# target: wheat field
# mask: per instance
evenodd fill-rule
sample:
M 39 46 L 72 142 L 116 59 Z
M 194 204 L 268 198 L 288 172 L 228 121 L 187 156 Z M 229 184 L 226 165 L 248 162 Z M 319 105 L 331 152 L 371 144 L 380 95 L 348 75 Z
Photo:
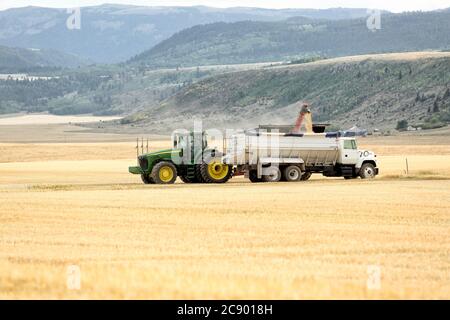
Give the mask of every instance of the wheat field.
M 0 144 L 0 298 L 23 299 L 122 299 L 126 298 L 149 299 L 259 299 L 348 298 L 353 299 L 450 298 L 450 152 L 448 140 L 443 138 L 432 145 L 427 144 L 395 143 L 388 145 L 377 140 L 363 142 L 380 155 L 381 176 L 373 181 L 315 178 L 303 183 L 252 184 L 238 176 L 225 185 L 190 185 L 179 183 L 169 186 L 142 185 L 138 178 L 127 173 L 127 166 L 135 164 L 133 143 L 22 144 L 18 143 Z M 80 269 L 81 288 L 68 287 L 68 268 L 74 265 Z M 372 277 L 369 270 L 374 266 L 380 270 L 379 287 L 369 287 Z M 405 173 L 405 158 L 408 158 L 410 173 Z M 154 142 L 153 148 L 163 147 L 165 142 Z

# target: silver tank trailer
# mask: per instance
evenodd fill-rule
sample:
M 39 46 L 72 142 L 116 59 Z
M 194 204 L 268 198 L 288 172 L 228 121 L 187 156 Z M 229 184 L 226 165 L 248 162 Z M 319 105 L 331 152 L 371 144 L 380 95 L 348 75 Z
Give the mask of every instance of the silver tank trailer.
M 236 134 L 226 140 L 226 146 L 225 155 L 223 158 L 223 163 L 239 166 L 253 166 L 278 163 L 295 163 L 303 166 L 332 166 L 337 162 L 339 151 L 339 144 L 337 138 L 326 138 L 324 134 L 296 135 L 273 133 L 265 133 L 253 134 L 243 133 L 241 134 Z

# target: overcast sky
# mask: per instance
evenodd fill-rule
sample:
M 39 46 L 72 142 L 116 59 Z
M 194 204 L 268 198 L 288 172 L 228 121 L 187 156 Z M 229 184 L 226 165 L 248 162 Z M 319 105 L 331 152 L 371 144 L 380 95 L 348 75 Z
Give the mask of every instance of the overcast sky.
M 30 5 L 48 7 L 78 7 L 108 3 L 117 3 L 154 6 L 157 5 L 174 5 L 179 6 L 202 5 L 217 7 L 247 6 L 252 7 L 279 8 L 328 8 L 337 7 L 370 8 L 384 9 L 396 12 L 419 10 L 432 10 L 450 7 L 450 0 L 304 0 L 213 0 L 201 0 L 197 1 L 189 0 L 111 0 L 23 0 L 0 0 L 0 10 L 15 7 L 21 7 Z

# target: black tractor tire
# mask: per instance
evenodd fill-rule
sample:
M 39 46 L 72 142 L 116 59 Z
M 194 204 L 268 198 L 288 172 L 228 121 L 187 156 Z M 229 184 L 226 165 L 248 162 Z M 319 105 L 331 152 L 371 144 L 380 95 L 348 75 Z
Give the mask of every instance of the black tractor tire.
M 225 183 L 232 178 L 233 174 L 233 168 L 231 165 L 227 165 L 222 163 L 220 157 L 223 155 L 220 153 L 215 153 L 214 157 L 211 155 L 207 155 L 203 161 L 203 163 L 198 166 L 201 178 L 204 183 Z
M 196 179 L 195 178 L 193 179 L 189 178 L 186 176 L 179 176 L 180 180 L 185 183 L 196 183 Z
M 362 179 L 371 179 L 375 178 L 375 167 L 370 163 L 365 163 L 365 165 L 364 163 L 360 169 L 359 174 L 359 175 L 361 178 Z
M 250 170 L 249 173 L 249 180 L 253 183 L 259 183 L 263 182 L 263 179 L 262 178 L 258 178 L 257 173 L 257 171 L 255 170 Z
M 310 172 L 304 172 L 300 180 L 302 181 L 306 181 L 310 179 L 312 175 L 312 173 Z
M 154 184 L 154 182 L 150 176 L 146 174 L 141 174 L 141 178 L 144 184 Z
M 200 173 L 203 181 L 207 183 L 225 183 L 229 180 L 230 180 L 233 174 L 233 169 L 231 165 L 227 165 L 223 164 L 219 165 L 222 169 L 217 170 L 217 175 L 212 174 L 210 166 L 214 164 L 205 163 L 200 164 Z
M 157 163 L 153 168 L 150 176 L 154 183 L 159 184 L 174 184 L 177 178 L 177 170 L 174 164 L 170 162 L 166 161 L 162 161 L 162 162 Z
M 195 164 L 195 176 L 194 183 L 209 183 L 203 179 L 201 172 L 201 164 L 197 164 L 196 166 Z
M 280 169 L 276 167 L 269 167 L 268 170 L 272 171 L 271 173 L 263 176 L 263 181 L 266 182 L 279 182 L 281 179 L 282 175 Z
M 291 166 L 285 167 L 283 171 L 284 181 L 291 182 L 295 182 L 300 181 L 300 180 L 302 176 L 302 172 L 300 167 L 293 165 Z

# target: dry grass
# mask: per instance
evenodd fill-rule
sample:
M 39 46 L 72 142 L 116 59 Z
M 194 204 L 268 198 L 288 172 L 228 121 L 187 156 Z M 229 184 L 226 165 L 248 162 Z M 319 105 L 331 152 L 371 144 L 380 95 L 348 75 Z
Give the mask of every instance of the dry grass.
M 12 161 L 15 156 L 23 154 L 22 162 L 0 163 L 0 298 L 230 298 L 450 298 L 450 154 L 423 155 L 421 148 L 405 144 L 404 149 L 389 155 L 387 146 L 380 157 L 381 177 L 372 181 L 315 178 L 305 183 L 251 184 L 239 177 L 224 185 L 189 185 L 178 183 L 172 186 L 147 186 L 139 183 L 139 177 L 127 174 L 127 166 L 133 163 L 133 142 L 109 145 L 74 144 L 2 145 L 1 162 Z M 78 291 L 67 290 L 66 267 L 74 264 L 81 267 L 82 288 Z M 378 265 L 381 269 L 381 290 L 368 290 L 368 265 Z M 407 178 L 404 174 L 404 153 L 408 156 L 411 171 Z
M 110 160 L 131 159 L 136 157 L 136 140 L 131 142 L 111 143 L 60 143 L 56 144 L 52 143 L 0 143 L 0 163 L 42 161 L 51 161 L 62 160 L 66 161 L 93 160 Z M 149 151 L 161 150 L 163 148 L 170 148 L 170 144 L 165 141 L 151 141 L 149 144 Z M 146 142 L 144 142 L 144 151 L 146 151 Z
M 339 180 L 309 182 L 304 184 L 254 185 L 237 181 L 221 186 L 190 185 L 132 187 L 122 190 L 113 190 L 99 186 L 91 189 L 77 188 L 62 190 L 58 188 L 42 190 L 10 190 L 0 193 L 1 226 L 0 267 L 1 298 L 12 298 L 448 298 L 450 293 L 449 220 L 449 197 L 450 181 L 401 181 L 347 182 Z M 66 267 L 72 264 L 79 265 L 82 271 L 82 290 L 74 292 L 66 288 Z M 379 265 L 382 270 L 382 290 L 370 291 L 366 286 L 368 265 Z

